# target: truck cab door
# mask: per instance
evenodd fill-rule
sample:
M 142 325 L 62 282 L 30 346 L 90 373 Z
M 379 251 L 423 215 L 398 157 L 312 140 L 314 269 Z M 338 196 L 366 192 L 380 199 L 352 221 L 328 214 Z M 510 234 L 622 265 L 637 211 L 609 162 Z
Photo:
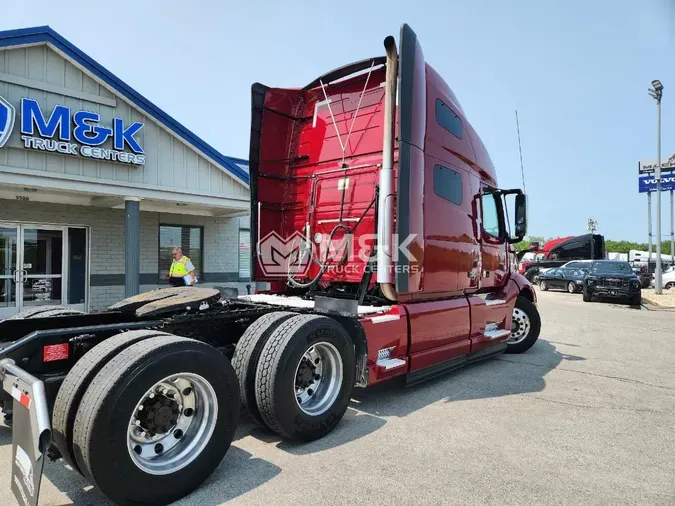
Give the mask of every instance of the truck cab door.
M 498 194 L 486 192 L 486 187 L 479 198 L 481 212 L 480 237 L 481 264 L 480 279 L 481 288 L 490 288 L 502 285 L 508 269 L 508 261 L 505 242 L 501 235 L 501 231 L 504 227 L 503 222 L 502 201 Z

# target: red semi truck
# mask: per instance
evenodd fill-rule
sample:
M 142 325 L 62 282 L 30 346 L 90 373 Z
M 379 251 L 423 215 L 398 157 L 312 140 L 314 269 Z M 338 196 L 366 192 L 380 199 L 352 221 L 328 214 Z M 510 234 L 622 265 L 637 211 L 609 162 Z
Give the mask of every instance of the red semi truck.
M 166 504 L 189 494 L 212 473 L 230 446 L 242 406 L 263 427 L 292 440 L 311 441 L 328 434 L 344 416 L 354 387 L 365 387 L 402 375 L 409 385 L 499 353 L 523 353 L 536 342 L 541 328 L 535 294 L 527 280 L 516 272 L 513 247 L 526 233 L 526 199 L 520 190 L 501 190 L 487 152 L 448 85 L 425 60 L 420 44 L 410 26 L 402 25 L 398 48 L 393 36 L 384 39 L 385 54 L 341 67 L 296 90 L 253 85 L 250 159 L 254 280 L 268 282 L 271 290 L 239 297 L 222 297 L 216 289 L 186 287 L 157 290 L 126 299 L 100 313 L 79 313 L 67 308 L 35 309 L 0 323 L 0 372 L 4 386 L 3 409 L 13 428 L 14 459 L 12 488 L 22 504 L 36 504 L 45 458 L 62 458 L 117 504 Z
M 520 252 L 519 255 L 519 264 L 518 273 L 525 275 L 530 266 L 535 263 L 549 258 L 549 253 L 559 244 L 574 237 L 572 236 L 566 236 L 552 239 L 541 244 L 536 243 L 532 243 L 529 250 Z

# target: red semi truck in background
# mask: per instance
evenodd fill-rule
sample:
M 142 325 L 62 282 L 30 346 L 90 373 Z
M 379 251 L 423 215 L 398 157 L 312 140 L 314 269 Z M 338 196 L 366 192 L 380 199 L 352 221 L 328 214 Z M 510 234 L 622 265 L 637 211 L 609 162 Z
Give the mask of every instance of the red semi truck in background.
M 11 484 L 19 500 L 35 505 L 45 457 L 62 458 L 118 504 L 167 504 L 193 491 L 213 472 L 232 442 L 241 404 L 261 426 L 291 440 L 310 441 L 326 435 L 342 420 L 354 387 L 365 387 L 402 375 L 409 385 L 499 353 L 523 353 L 536 342 L 541 328 L 534 290 L 523 276 L 514 271 L 516 260 L 512 245 L 526 234 L 526 199 L 520 190 L 499 190 L 495 167 L 448 85 L 425 60 L 418 38 L 408 25 L 402 25 L 398 49 L 394 37 L 385 38 L 385 54 L 341 67 L 296 90 L 253 85 L 250 159 L 253 279 L 270 283 L 270 291 L 223 299 L 217 290 L 190 287 L 156 290 L 121 301 L 102 313 L 80 314 L 68 308 L 36 309 L 0 323 L 0 372 L 4 386 L 3 411 L 12 424 L 15 462 Z
M 529 250 L 523 251 L 519 253 L 519 257 L 518 272 L 523 275 L 525 275 L 530 266 L 534 263 L 548 258 L 549 252 L 559 244 L 573 237 L 574 236 L 568 236 L 564 237 L 560 237 L 547 241 L 542 244 L 536 243 L 532 243 Z

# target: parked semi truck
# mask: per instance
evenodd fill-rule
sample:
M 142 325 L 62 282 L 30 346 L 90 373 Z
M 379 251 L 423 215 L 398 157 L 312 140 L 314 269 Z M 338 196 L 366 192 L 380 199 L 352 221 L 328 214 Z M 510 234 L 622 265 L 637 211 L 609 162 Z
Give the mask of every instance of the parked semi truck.
M 409 385 L 500 353 L 525 353 L 537 340 L 541 326 L 533 287 L 517 271 L 513 247 L 526 233 L 526 198 L 520 190 L 500 190 L 490 157 L 450 88 L 425 60 L 418 38 L 408 25 L 401 26 L 399 46 L 391 35 L 384 40 L 385 54 L 340 67 L 295 90 L 253 85 L 250 157 L 253 279 L 270 285 L 269 291 L 227 298 L 214 289 L 187 287 L 161 289 L 130 297 L 99 313 L 80 313 L 68 308 L 35 308 L 0 323 L 0 369 L 4 387 L 3 409 L 13 431 L 13 473 L 10 484 L 21 504 L 36 504 L 45 458 L 62 459 L 117 504 L 167 504 L 192 492 L 214 471 L 232 443 L 241 406 L 263 427 L 291 440 L 310 441 L 325 436 L 342 420 L 354 389 L 402 376 Z
M 548 240 L 541 244 L 537 242 L 531 242 L 529 250 L 524 250 L 518 253 L 519 266 L 518 267 L 518 272 L 524 275 L 532 263 L 546 259 L 551 250 L 559 244 L 569 239 L 573 238 L 573 236 L 567 236 L 565 237 L 560 237 Z

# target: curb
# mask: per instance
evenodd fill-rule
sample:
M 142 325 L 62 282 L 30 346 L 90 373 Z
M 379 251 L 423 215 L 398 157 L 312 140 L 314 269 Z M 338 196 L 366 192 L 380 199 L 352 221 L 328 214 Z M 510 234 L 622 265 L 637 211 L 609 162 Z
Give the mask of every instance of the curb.
M 662 306 L 653 302 L 643 299 L 641 305 L 647 309 L 647 310 L 660 311 L 675 311 L 675 307 Z

